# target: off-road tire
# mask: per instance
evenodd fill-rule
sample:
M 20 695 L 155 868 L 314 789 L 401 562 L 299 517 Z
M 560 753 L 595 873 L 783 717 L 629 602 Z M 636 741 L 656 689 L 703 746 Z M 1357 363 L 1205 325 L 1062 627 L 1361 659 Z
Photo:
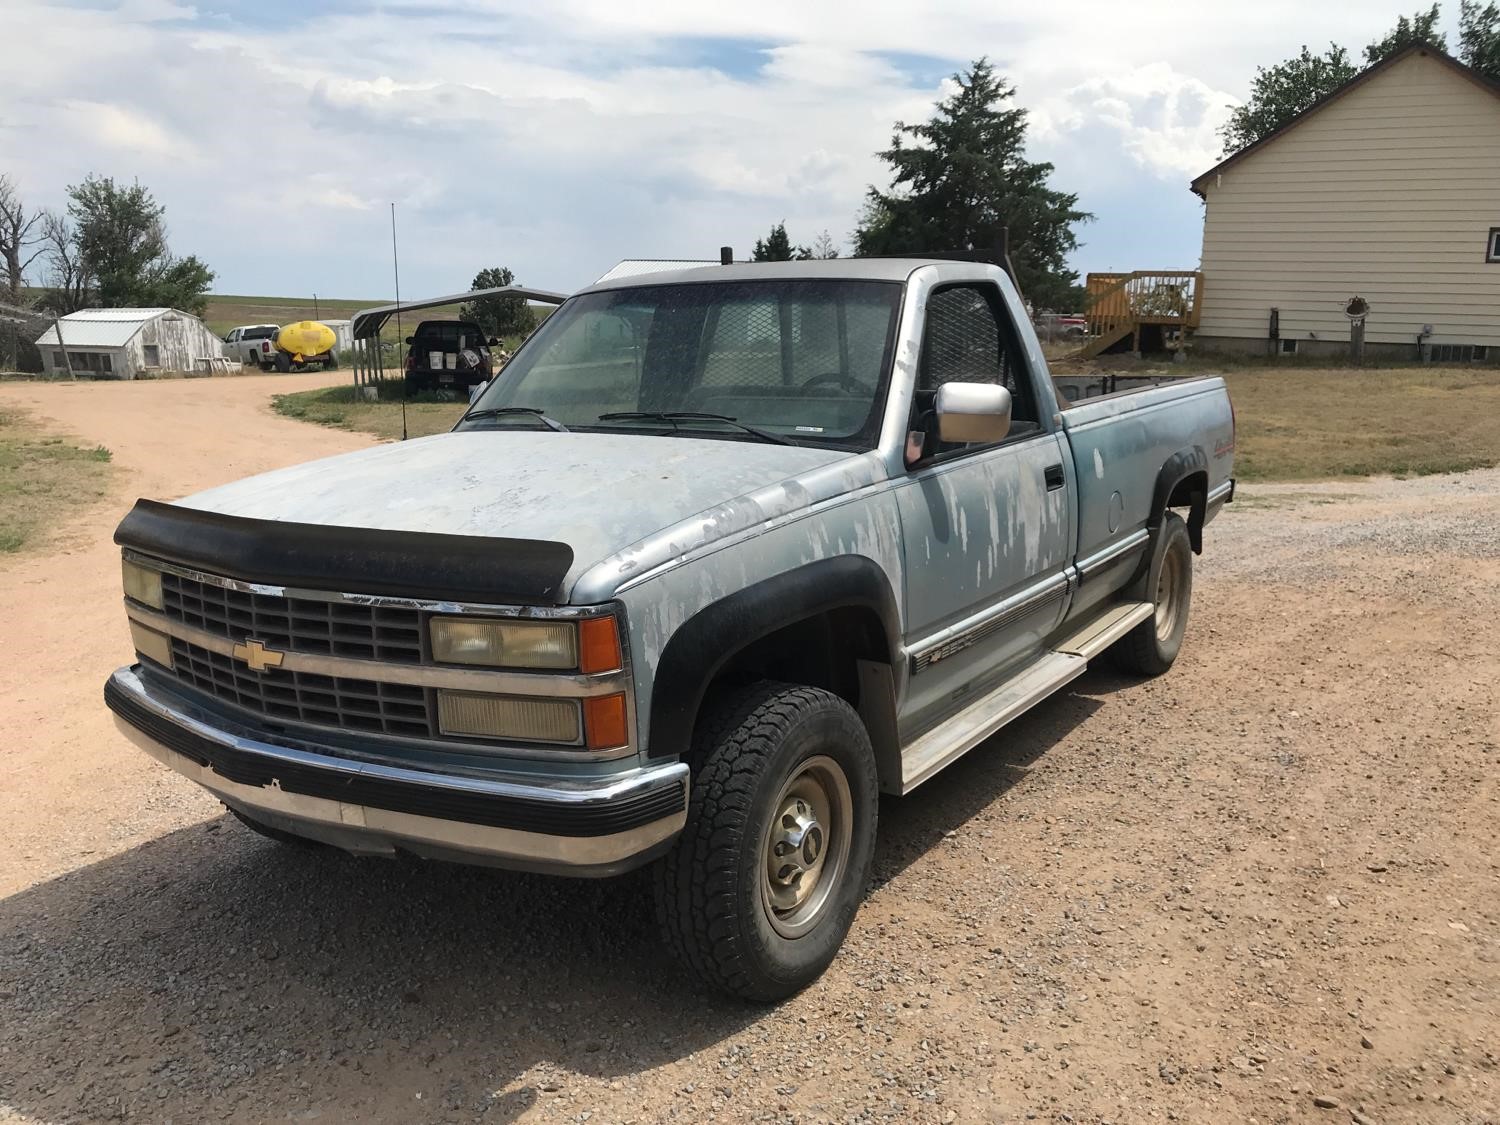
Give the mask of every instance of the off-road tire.
M 302 849 L 320 849 L 328 846 L 323 843 L 293 834 L 260 822 L 232 807 L 226 806 L 235 818 L 252 831 L 279 844 Z
M 704 984 L 751 1001 L 772 1002 L 793 995 L 818 978 L 836 956 L 865 892 L 873 854 L 878 800 L 878 776 L 868 735 L 856 712 L 842 698 L 821 689 L 764 681 L 719 696 L 707 706 L 693 737 L 694 771 L 686 826 L 673 850 L 654 866 L 655 904 L 664 939 L 682 964 Z M 762 888 L 767 843 L 787 785 L 809 766 L 832 761 L 847 781 L 850 832 L 842 867 L 805 933 L 789 938 L 778 932 Z
M 1156 604 L 1156 612 L 1108 649 L 1109 660 L 1118 669 L 1129 674 L 1153 676 L 1167 672 L 1180 652 L 1188 621 L 1192 589 L 1192 551 L 1186 524 L 1175 512 L 1166 512 L 1158 535 L 1143 593 Z

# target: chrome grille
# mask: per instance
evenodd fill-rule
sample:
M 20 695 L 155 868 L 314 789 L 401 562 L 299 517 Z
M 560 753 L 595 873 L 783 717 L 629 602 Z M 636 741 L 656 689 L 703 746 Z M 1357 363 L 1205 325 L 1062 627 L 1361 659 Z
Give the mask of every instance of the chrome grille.
M 420 614 L 416 609 L 367 605 L 247 592 L 207 583 L 165 571 L 162 576 L 164 615 L 238 643 L 249 636 L 276 650 L 414 664 L 422 662 Z
M 402 736 L 429 737 L 433 734 L 426 691 L 418 686 L 271 669 L 258 674 L 237 661 L 177 638 L 172 638 L 173 672 L 179 681 L 215 697 L 275 719 Z

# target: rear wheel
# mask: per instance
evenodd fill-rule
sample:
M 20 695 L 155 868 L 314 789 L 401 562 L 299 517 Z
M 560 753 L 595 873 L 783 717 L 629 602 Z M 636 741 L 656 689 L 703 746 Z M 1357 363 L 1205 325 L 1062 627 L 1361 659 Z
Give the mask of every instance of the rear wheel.
M 275 356 L 275 367 L 278 372 L 283 373 L 289 372 L 291 368 L 291 360 L 287 353 L 278 351 Z
M 675 847 L 655 868 L 655 897 L 662 931 L 684 965 L 704 983 L 752 1001 L 774 1001 L 796 993 L 816 979 L 834 959 L 863 897 L 873 854 L 878 793 L 874 756 L 863 723 L 846 702 L 828 691 L 765 681 L 718 700 L 700 724 L 693 749 L 697 763 L 686 827 Z
M 1154 554 L 1146 585 L 1156 607 L 1153 614 L 1109 649 L 1110 660 L 1123 671 L 1144 675 L 1158 675 L 1170 669 L 1180 651 L 1188 621 L 1192 589 L 1192 550 L 1186 524 L 1175 512 L 1167 512 L 1159 533 L 1159 548 Z

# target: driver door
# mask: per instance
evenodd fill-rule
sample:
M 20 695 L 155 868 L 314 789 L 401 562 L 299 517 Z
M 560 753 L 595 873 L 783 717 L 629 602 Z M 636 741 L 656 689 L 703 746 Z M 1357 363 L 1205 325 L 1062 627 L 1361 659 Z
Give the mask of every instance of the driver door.
M 968 283 L 937 288 L 928 299 L 914 405 L 914 423 L 932 432 L 927 447 L 897 491 L 906 555 L 906 618 L 912 666 L 903 716 L 903 737 L 911 737 L 962 708 L 1037 655 L 1064 609 L 1073 515 L 1064 483 L 1063 449 L 1052 419 L 1040 417 L 1032 380 L 997 285 Z M 936 440 L 932 406 L 938 387 L 948 382 L 995 382 L 1009 388 L 1013 399 L 1012 426 L 1004 441 L 986 445 L 943 445 Z

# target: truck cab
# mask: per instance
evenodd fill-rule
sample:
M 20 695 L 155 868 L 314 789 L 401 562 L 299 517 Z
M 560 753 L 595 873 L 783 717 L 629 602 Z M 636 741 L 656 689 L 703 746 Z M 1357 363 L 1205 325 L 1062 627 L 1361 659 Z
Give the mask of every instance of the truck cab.
M 706 268 L 616 280 L 575 294 L 536 331 L 448 433 L 280 470 L 166 504 L 142 500 L 118 528 L 135 659 L 105 685 L 122 731 L 155 758 L 214 792 L 249 827 L 282 841 L 601 877 L 649 864 L 665 943 L 697 978 L 736 995 L 768 1001 L 805 987 L 834 958 L 864 893 L 874 847 L 879 793 L 906 794 L 1104 658 L 1135 675 L 1163 674 L 1177 658 L 1187 633 L 1194 555 L 1233 488 L 1234 421 L 1222 379 L 1190 379 L 1068 404 L 1059 401 L 1015 285 L 996 266 L 936 259 L 858 259 Z

